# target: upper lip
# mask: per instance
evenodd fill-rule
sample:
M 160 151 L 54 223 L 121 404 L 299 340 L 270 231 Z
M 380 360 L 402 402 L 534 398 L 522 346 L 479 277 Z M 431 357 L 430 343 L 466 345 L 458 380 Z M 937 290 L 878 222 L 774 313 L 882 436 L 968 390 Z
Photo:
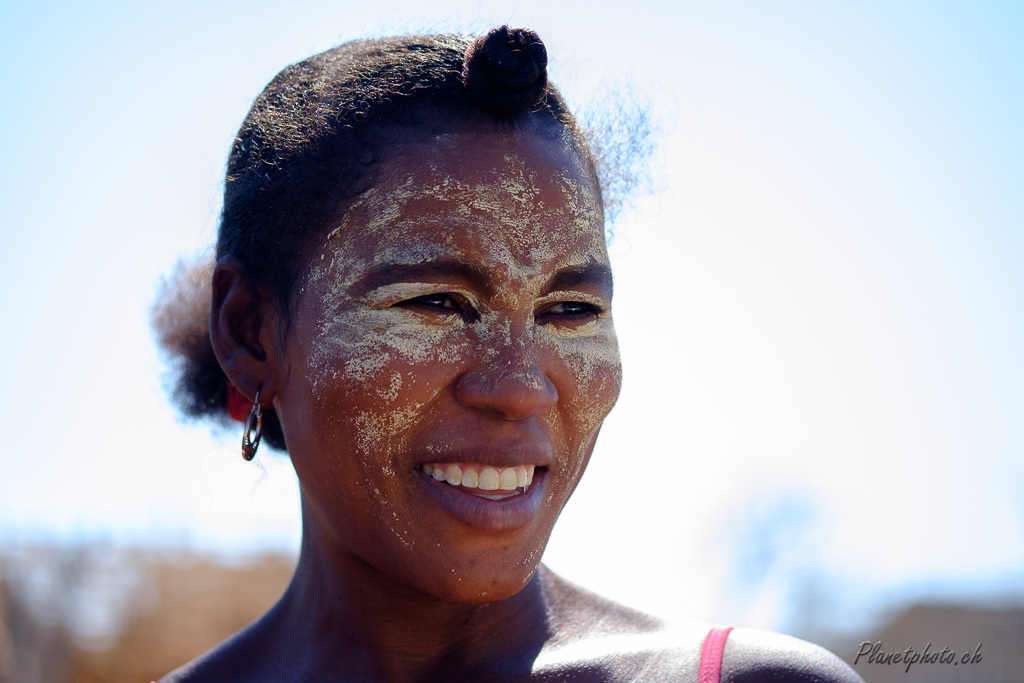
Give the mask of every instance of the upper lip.
M 417 457 L 417 464 L 432 463 L 440 464 L 453 463 L 470 463 L 501 468 L 529 465 L 540 467 L 551 467 L 554 463 L 552 449 L 533 444 L 515 443 L 495 444 L 478 443 L 471 445 L 430 449 L 430 452 Z

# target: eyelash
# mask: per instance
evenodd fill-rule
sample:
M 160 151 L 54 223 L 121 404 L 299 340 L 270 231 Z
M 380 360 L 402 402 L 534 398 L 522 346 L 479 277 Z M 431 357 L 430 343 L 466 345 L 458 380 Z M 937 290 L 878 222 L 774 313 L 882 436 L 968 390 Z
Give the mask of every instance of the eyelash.
M 537 316 L 538 323 L 547 316 L 557 316 L 563 320 L 567 320 L 577 322 L 585 318 L 589 319 L 599 317 L 602 311 L 598 306 L 587 302 L 577 301 L 561 301 L 553 304 L 542 310 Z M 563 308 L 563 312 L 554 312 L 559 307 Z
M 417 304 L 435 308 L 441 308 L 457 310 L 461 309 L 453 296 L 446 293 L 437 293 L 420 296 L 400 303 L 405 304 Z
M 447 312 L 457 313 L 471 321 L 479 319 L 479 313 L 473 309 L 471 305 L 459 296 L 447 293 L 435 293 L 413 298 L 402 302 L 398 305 L 422 306 Z M 555 317 L 575 322 L 585 317 L 598 318 L 602 312 L 601 308 L 591 303 L 579 301 L 563 301 L 551 304 L 537 314 L 536 318 L 539 323 L 544 324 L 543 319 L 550 317 Z M 573 310 L 554 311 L 560 307 Z
M 470 322 L 479 319 L 479 314 L 464 298 L 454 294 L 441 292 L 420 296 L 400 302 L 398 306 L 415 306 L 433 309 L 439 312 L 458 314 Z

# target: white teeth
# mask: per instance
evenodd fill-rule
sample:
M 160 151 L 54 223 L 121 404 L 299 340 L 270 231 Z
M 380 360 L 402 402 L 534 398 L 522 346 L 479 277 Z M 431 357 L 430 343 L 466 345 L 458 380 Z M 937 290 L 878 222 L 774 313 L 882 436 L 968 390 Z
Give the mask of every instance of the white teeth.
M 489 466 L 484 468 L 480 475 L 479 482 L 480 489 L 485 490 L 497 490 L 499 487 L 499 478 L 498 471 L 494 468 Z
M 510 491 L 517 489 L 517 481 L 516 470 L 513 468 L 506 468 L 500 472 L 499 479 L 499 489 Z
M 514 491 L 518 488 L 527 489 L 532 483 L 536 466 L 528 465 L 500 468 L 470 464 L 453 464 L 422 464 L 421 467 L 424 472 L 438 481 L 445 481 L 449 484 L 469 488 L 478 488 L 484 491 Z M 497 496 L 497 500 L 508 496 Z M 483 496 L 493 498 L 493 496 Z

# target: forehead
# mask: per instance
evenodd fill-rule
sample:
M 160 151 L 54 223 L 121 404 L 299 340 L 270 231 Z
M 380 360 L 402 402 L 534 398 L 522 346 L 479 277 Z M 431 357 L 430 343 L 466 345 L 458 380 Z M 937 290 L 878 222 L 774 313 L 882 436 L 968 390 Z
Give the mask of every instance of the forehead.
M 468 132 L 434 137 L 404 145 L 383 162 L 371 187 L 347 208 L 330 237 L 344 252 L 349 266 L 365 268 L 452 258 L 480 262 L 489 269 L 513 269 L 520 275 L 537 275 L 561 267 L 594 263 L 607 264 L 602 207 L 588 165 L 565 138 L 549 138 L 533 133 Z

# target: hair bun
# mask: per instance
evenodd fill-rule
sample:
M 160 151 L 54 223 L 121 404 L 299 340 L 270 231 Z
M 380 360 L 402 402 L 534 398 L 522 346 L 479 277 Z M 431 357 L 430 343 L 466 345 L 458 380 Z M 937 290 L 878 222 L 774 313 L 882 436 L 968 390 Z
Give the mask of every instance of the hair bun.
M 522 28 L 510 29 L 507 24 L 493 29 L 476 40 L 467 50 L 464 59 L 463 80 L 470 93 L 485 107 L 499 114 L 515 114 L 532 107 L 544 99 L 547 93 L 547 52 L 543 43 L 534 31 Z

